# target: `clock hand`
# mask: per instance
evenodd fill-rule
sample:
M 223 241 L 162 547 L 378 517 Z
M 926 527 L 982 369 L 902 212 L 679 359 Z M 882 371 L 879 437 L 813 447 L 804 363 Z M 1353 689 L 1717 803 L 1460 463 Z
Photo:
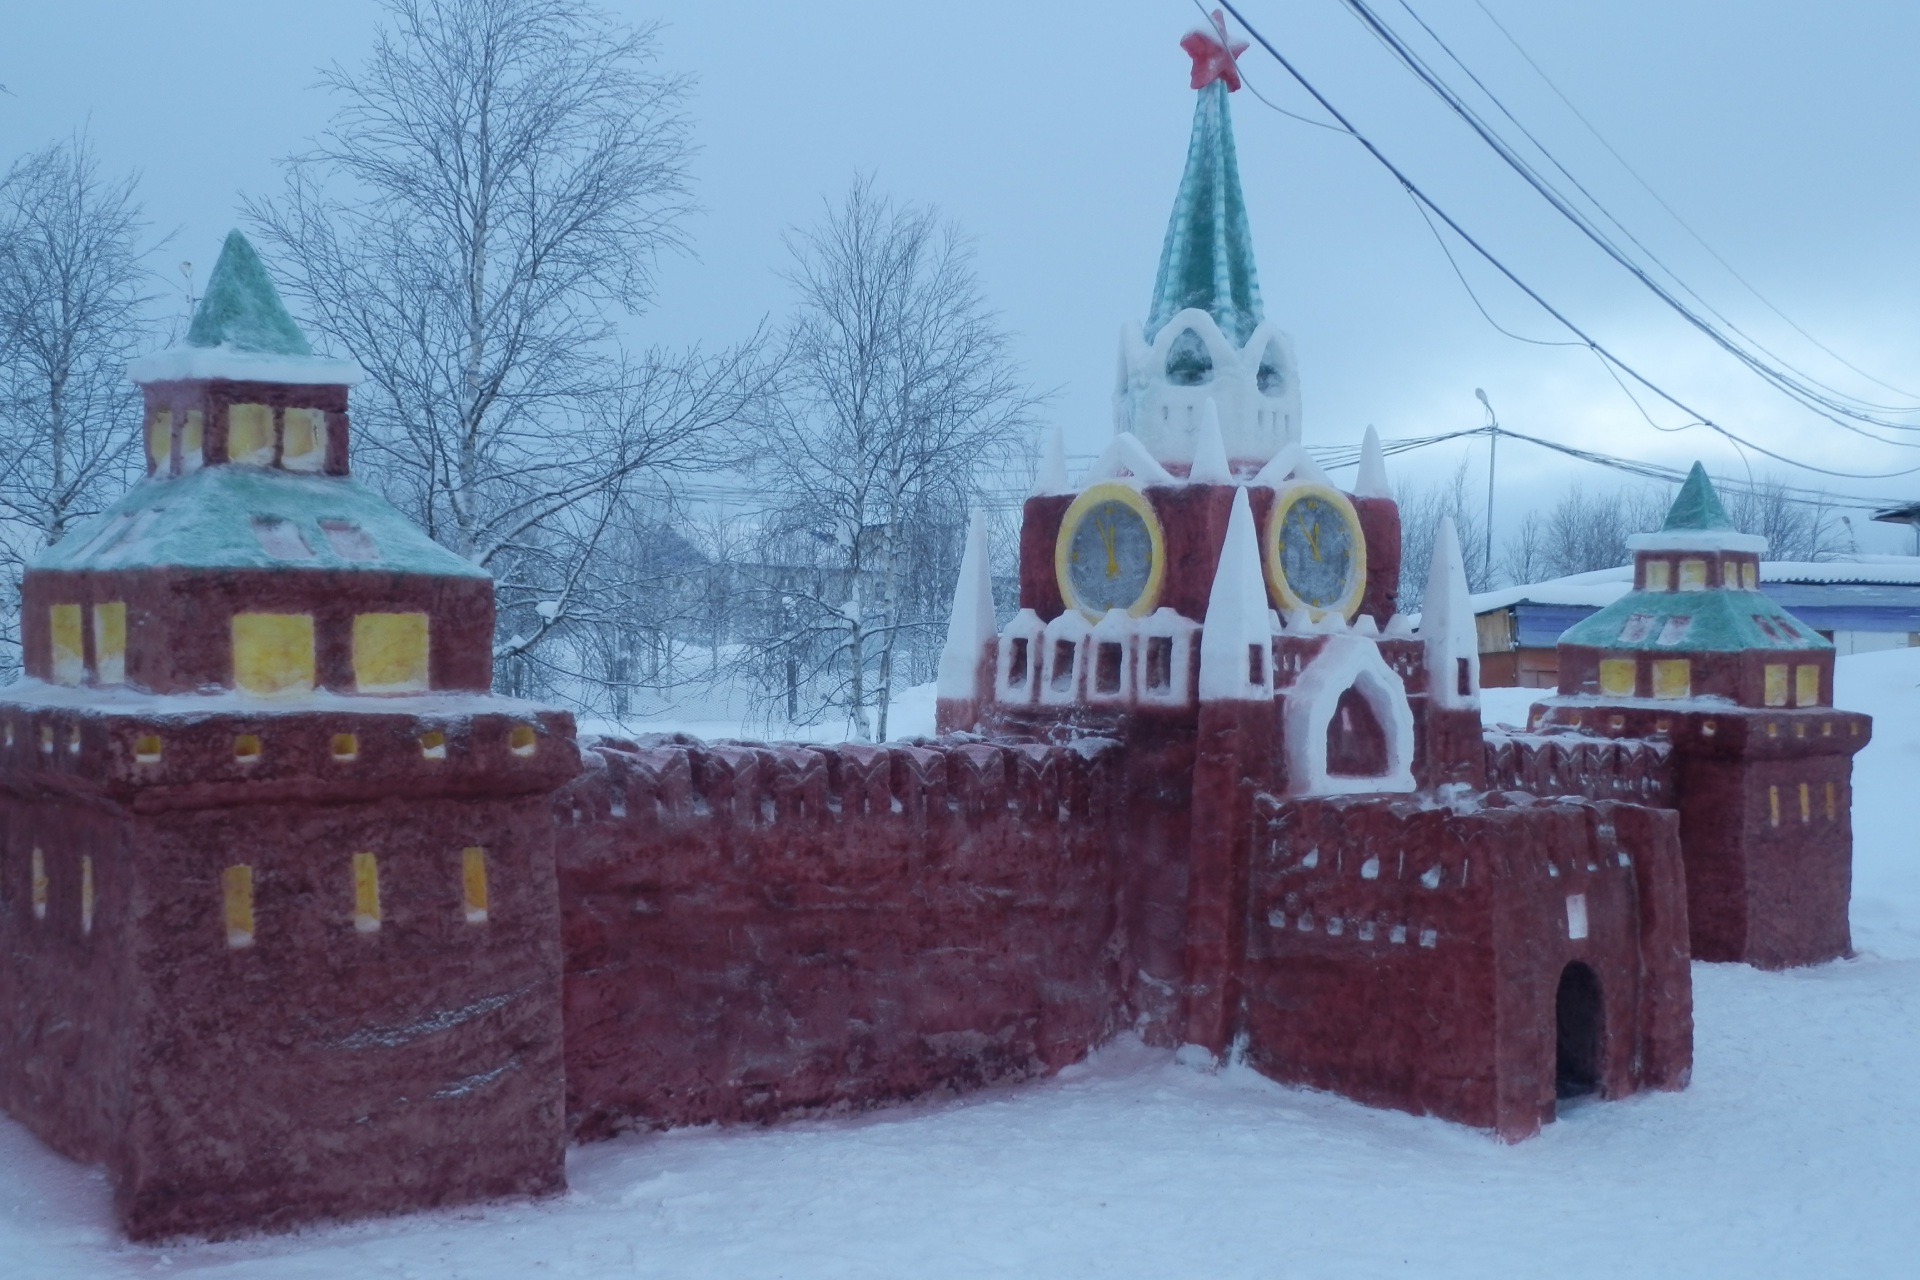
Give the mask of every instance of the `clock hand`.
M 1096 530 L 1102 541 L 1107 557 L 1107 575 L 1110 579 L 1118 577 L 1119 569 L 1116 548 L 1117 531 L 1110 519 L 1098 519 L 1095 523 Z
M 1318 543 L 1320 528 L 1319 521 L 1315 521 L 1306 526 L 1306 533 L 1310 551 L 1313 559 L 1317 561 L 1321 560 L 1321 554 Z

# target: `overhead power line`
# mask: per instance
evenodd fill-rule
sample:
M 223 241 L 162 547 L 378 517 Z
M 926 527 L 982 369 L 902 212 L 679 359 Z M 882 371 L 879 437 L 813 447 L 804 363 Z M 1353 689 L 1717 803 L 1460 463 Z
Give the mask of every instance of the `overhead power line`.
M 1414 198 L 1492 267 L 1589 349 L 1656 398 L 1690 417 L 1689 425 L 1702 425 L 1728 439 L 1774 460 L 1823 475 L 1852 479 L 1888 479 L 1919 473 L 1920 466 L 1887 472 L 1867 473 L 1841 470 L 1808 463 L 1760 444 L 1706 415 L 1649 378 L 1586 331 L 1486 247 L 1403 171 L 1249 21 L 1232 0 L 1219 0 L 1258 45 L 1284 69 L 1306 93 Z M 1907 430 L 1907 424 L 1892 424 Z

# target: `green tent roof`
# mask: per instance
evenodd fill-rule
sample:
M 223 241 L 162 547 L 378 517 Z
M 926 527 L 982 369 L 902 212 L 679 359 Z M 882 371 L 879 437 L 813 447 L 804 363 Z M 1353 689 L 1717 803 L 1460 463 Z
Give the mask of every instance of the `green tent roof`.
M 244 465 L 217 465 L 171 479 L 148 479 L 136 485 L 104 512 L 83 523 L 36 559 L 34 569 L 62 571 L 177 568 L 327 569 L 487 578 L 487 572 L 438 544 L 378 494 L 349 477 L 301 474 Z
M 228 234 L 186 337 L 186 345 L 194 347 L 227 347 L 240 351 L 289 356 L 312 356 L 309 343 L 285 307 L 262 262 L 250 243 L 237 229 Z
M 1756 590 L 1713 589 L 1701 591 L 1634 591 L 1568 629 L 1558 643 L 1621 651 L 1685 653 L 1703 651 L 1830 649 L 1832 644 L 1797 620 L 1766 595 Z
M 1209 312 L 1226 336 L 1243 345 L 1263 318 L 1250 232 L 1238 172 L 1225 83 L 1217 80 L 1199 91 L 1186 165 L 1166 235 L 1144 333 L 1149 343 L 1178 311 L 1195 307 Z
M 1695 461 L 1662 526 L 1661 532 L 1676 531 L 1736 530 L 1734 525 L 1724 508 L 1702 464 Z

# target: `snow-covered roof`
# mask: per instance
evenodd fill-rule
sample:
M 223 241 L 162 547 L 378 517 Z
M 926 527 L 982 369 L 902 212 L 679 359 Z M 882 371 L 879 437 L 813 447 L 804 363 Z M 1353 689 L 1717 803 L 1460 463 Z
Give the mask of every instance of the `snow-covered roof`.
M 349 477 L 300 474 L 273 469 L 231 464 L 202 468 L 176 478 L 149 478 L 138 484 L 106 511 L 82 524 L 39 556 L 32 567 L 41 570 L 119 570 L 169 567 L 356 570 L 485 578 L 488 572 L 439 545 L 378 494 Z
M 182 345 L 133 360 L 128 367 L 129 376 L 138 383 L 193 379 L 221 379 L 313 385 L 354 385 L 364 378 L 356 362 L 317 356 L 284 305 L 264 265 L 246 238 L 236 230 L 229 233 Z
M 1473 613 L 1481 614 L 1522 604 L 1603 608 L 1631 591 L 1634 568 L 1625 565 L 1535 583 L 1504 587 L 1472 596 Z M 1852 558 L 1822 562 L 1760 561 L 1759 576 L 1761 583 L 1856 585 L 1920 585 L 1920 556 L 1865 555 Z

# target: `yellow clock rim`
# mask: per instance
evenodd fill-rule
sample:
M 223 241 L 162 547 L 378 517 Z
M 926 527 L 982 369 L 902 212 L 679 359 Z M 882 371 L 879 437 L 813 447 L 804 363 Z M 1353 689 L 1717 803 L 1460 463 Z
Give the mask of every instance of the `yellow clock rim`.
M 1350 620 L 1358 610 L 1365 596 L 1367 572 L 1367 554 L 1364 533 L 1357 511 L 1346 494 L 1327 485 L 1305 482 L 1288 485 L 1277 492 L 1262 540 L 1262 560 L 1268 584 L 1283 612 L 1294 609 L 1306 609 L 1315 622 L 1329 613 L 1336 612 Z M 1286 581 L 1279 554 L 1279 534 L 1288 512 L 1295 503 L 1307 497 L 1318 497 L 1337 509 L 1349 526 L 1352 537 L 1353 553 L 1352 580 L 1345 598 L 1331 606 L 1315 606 L 1301 599 Z
M 1148 532 L 1150 541 L 1150 562 L 1146 583 L 1140 596 L 1128 610 L 1129 616 L 1145 616 L 1157 606 L 1163 583 L 1165 563 L 1165 545 L 1161 524 L 1150 502 L 1136 489 L 1118 481 L 1103 481 L 1090 486 L 1075 497 L 1063 515 L 1056 540 L 1055 557 L 1056 578 L 1065 606 L 1078 610 L 1088 621 L 1097 623 L 1105 615 L 1082 604 L 1075 594 L 1068 570 L 1071 544 L 1079 524 L 1092 508 L 1108 501 L 1119 502 L 1140 516 Z

